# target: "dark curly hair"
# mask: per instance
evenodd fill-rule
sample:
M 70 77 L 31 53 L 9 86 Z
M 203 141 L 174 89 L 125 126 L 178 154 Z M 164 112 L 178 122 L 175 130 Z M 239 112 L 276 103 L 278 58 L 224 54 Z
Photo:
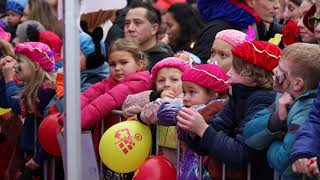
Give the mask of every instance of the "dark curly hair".
M 175 52 L 183 50 L 189 51 L 192 50 L 191 45 L 194 42 L 198 39 L 200 33 L 204 26 L 204 24 L 198 11 L 191 6 L 191 5 L 183 3 L 176 3 L 178 4 L 173 4 L 168 10 L 167 12 L 172 14 L 175 20 L 176 20 L 180 27 L 181 31 L 176 40 L 177 41 L 172 44 L 170 44 L 172 48 Z

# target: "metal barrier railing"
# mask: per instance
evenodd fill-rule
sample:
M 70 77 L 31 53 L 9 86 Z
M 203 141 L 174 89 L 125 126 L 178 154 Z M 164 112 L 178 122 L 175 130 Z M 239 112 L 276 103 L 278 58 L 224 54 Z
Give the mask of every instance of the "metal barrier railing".
M 55 178 L 55 158 L 51 158 L 53 159 L 47 160 L 45 161 L 43 170 L 44 180 L 54 180 Z M 179 178 L 180 168 L 180 162 L 181 150 L 180 143 L 178 140 L 177 147 L 177 163 L 176 167 L 177 171 L 177 179 Z M 159 127 L 157 124 L 156 129 L 156 154 L 159 154 L 159 146 L 160 136 Z M 98 163 L 99 167 L 99 171 L 100 179 L 104 179 L 104 163 L 103 165 L 101 158 Z M 200 156 L 199 167 L 199 180 L 202 180 L 203 174 L 203 157 Z M 226 180 L 226 167 L 227 167 L 225 163 L 223 163 L 222 166 L 222 180 Z M 251 180 L 251 164 L 248 164 L 247 169 L 247 180 Z M 100 135 L 102 136 L 105 130 L 104 127 L 105 125 L 104 120 L 101 120 L 101 124 Z M 112 113 L 116 115 L 120 115 L 118 116 L 123 117 L 123 112 L 119 110 L 113 110 Z M 114 172 L 116 174 L 113 179 L 115 179 L 120 180 L 123 176 L 119 173 Z M 121 122 L 121 118 L 120 118 L 119 122 Z M 49 168 L 50 166 L 50 170 L 49 172 Z

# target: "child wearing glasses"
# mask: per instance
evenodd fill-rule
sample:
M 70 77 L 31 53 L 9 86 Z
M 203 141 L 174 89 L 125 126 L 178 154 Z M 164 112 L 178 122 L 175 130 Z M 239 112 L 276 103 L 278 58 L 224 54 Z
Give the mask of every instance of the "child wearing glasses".
M 252 148 L 258 150 L 267 150 L 267 159 L 269 164 L 274 170 L 275 175 L 280 179 L 301 179 L 302 175 L 293 172 L 290 163 L 290 154 L 296 137 L 296 133 L 300 126 L 304 124 L 311 110 L 313 102 L 316 96 L 316 89 L 320 76 L 320 50 L 319 46 L 305 43 L 296 43 L 291 45 L 290 45 L 283 50 L 279 64 L 273 71 L 274 87 L 275 90 L 279 91 L 275 101 L 271 106 L 256 113 L 246 125 L 244 131 L 245 143 Z

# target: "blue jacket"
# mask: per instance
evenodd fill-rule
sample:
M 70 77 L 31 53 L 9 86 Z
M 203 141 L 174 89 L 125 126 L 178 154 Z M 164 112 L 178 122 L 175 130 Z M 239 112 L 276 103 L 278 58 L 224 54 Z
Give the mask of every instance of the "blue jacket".
M 268 148 L 267 155 L 268 162 L 271 167 L 281 176 L 281 179 L 301 179 L 301 175 L 293 173 L 289 161 L 292 146 L 295 140 L 296 136 L 296 131 L 305 121 L 311 109 L 313 101 L 316 96 L 316 90 L 311 90 L 306 92 L 295 98 L 294 102 L 288 109 L 288 116 L 285 124 L 280 122 L 277 111 L 278 104 L 278 100 L 281 94 L 279 93 L 274 104 L 268 108 L 266 108 L 256 114 L 252 119 L 246 126 L 244 131 L 245 139 L 246 144 L 252 148 L 260 150 Z M 284 137 L 280 137 L 284 135 Z
M 217 19 L 222 19 L 230 23 L 236 27 L 236 29 L 247 29 L 248 26 L 254 24 L 256 21 L 255 17 L 246 10 L 232 3 L 227 0 L 198 0 L 197 3 L 198 8 L 200 13 L 208 22 Z
M 96 68 L 92 69 L 85 70 L 81 72 L 81 92 L 83 92 L 87 89 L 92 85 L 96 83 L 101 81 L 101 80 L 106 78 L 109 77 L 109 67 L 108 63 L 104 63 L 104 64 Z
M 296 140 L 292 148 L 291 156 L 289 161 L 293 162 L 298 159 L 303 158 L 319 157 L 318 158 L 319 161 L 320 151 L 320 85 L 319 83 L 318 89 L 317 96 L 315 100 L 314 101 L 313 106 L 311 112 L 308 117 L 308 119 L 300 128 L 297 132 L 296 135 Z
M 252 179 L 268 179 L 272 178 L 272 171 L 268 168 L 267 164 L 263 165 L 265 161 L 262 156 L 256 156 L 262 152 L 255 151 L 244 144 L 243 129 L 245 125 L 252 117 L 255 113 L 267 107 L 274 102 L 275 96 L 275 92 L 268 90 L 255 87 L 248 87 L 241 84 L 232 84 L 232 95 L 226 105 L 216 118 L 211 121 L 202 138 L 197 138 L 193 140 L 189 140 L 191 146 L 195 151 L 201 155 L 211 155 L 215 158 L 223 162 L 228 166 L 246 166 L 250 161 L 252 166 Z
M 37 141 L 37 129 L 42 119 L 41 118 L 37 118 L 32 114 L 30 113 L 25 116 L 25 119 L 21 130 L 20 143 L 20 147 L 22 151 L 27 152 L 32 152 L 36 149 L 36 152 L 33 157 L 36 163 L 41 165 L 44 159 L 49 155 L 42 149 L 40 145 Z M 1 97 L 0 101 L 1 107 L 8 107 L 12 108 L 13 112 L 16 114 L 20 114 L 21 112 L 20 104 L 21 100 L 21 92 L 23 88 L 23 84 L 18 84 L 13 81 L 6 83 L 2 80 L 0 83 L 0 87 Z M 39 88 L 38 95 L 40 102 L 38 105 L 39 111 L 42 112 L 44 108 L 49 101 L 55 93 L 54 91 L 47 91 L 49 90 Z

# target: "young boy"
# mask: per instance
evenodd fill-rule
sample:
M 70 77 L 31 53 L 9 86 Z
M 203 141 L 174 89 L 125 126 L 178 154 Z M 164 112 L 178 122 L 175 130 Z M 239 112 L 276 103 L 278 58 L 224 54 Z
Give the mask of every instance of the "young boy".
M 22 19 L 24 9 L 27 4 L 27 0 L 7 0 L 6 7 L 7 20 L 6 31 L 10 32 L 11 34 L 11 40 L 14 39 L 16 31 L 17 26 L 21 23 L 21 17 Z
M 312 107 L 312 104 L 316 96 L 316 90 L 317 84 L 320 78 L 320 48 L 316 45 L 304 43 L 296 43 L 289 46 L 283 50 L 278 67 L 274 69 L 274 89 L 282 92 L 277 95 L 276 100 L 273 105 L 257 113 L 246 126 L 244 131 L 245 137 L 245 143 L 252 148 L 258 150 L 267 149 L 267 159 L 269 164 L 274 170 L 276 176 L 281 179 L 300 179 L 302 178 L 301 174 L 294 174 L 289 163 L 293 142 L 294 143 L 296 135 L 296 130 L 305 122 Z
M 227 73 L 232 86 L 232 95 L 227 103 L 219 114 L 208 125 L 203 118 L 198 112 L 191 108 L 182 107 L 177 116 L 178 126 L 190 134 L 192 134 L 188 141 L 193 149 L 200 155 L 208 155 L 225 163 L 229 167 L 247 167 L 248 162 L 251 162 L 251 175 L 252 179 L 272 179 L 272 171 L 265 162 L 262 155 L 254 159 L 259 152 L 253 150 L 245 145 L 243 134 L 243 127 L 251 118 L 255 113 L 272 104 L 275 98 L 275 92 L 272 91 L 272 69 L 278 65 L 281 51 L 278 47 L 270 43 L 261 41 L 255 41 L 253 42 L 246 42 L 237 46 L 232 49 L 233 59 L 231 68 Z M 246 179 L 245 172 L 243 176 L 239 179 Z

